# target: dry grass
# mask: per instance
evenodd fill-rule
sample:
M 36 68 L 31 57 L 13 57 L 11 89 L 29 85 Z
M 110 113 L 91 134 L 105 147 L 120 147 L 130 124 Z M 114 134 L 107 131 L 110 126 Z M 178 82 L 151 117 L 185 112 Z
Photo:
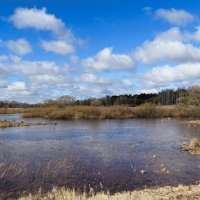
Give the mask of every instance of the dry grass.
M 195 138 L 194 137 L 191 141 L 189 146 L 192 148 L 200 148 L 200 143 L 199 139 Z
M 0 108 L 0 114 L 11 114 L 22 113 L 26 111 L 26 109 L 24 108 Z
M 177 187 L 169 187 L 169 186 L 161 188 L 155 189 L 148 189 L 136 191 L 131 192 L 117 193 L 113 195 L 109 195 L 104 193 L 99 193 L 95 195 L 95 194 L 88 197 L 86 194 L 79 194 L 72 190 L 67 190 L 63 188 L 59 189 L 58 188 L 54 188 L 51 192 L 45 195 L 41 195 L 41 193 L 35 196 L 30 195 L 27 197 L 23 197 L 18 200 L 178 200 L 176 199 L 183 200 L 190 200 L 188 199 L 195 200 L 200 199 L 200 185 L 184 186 L 180 185 Z
M 147 117 L 177 117 L 177 115 L 175 107 L 161 106 L 156 106 L 153 104 L 143 104 L 143 105 L 136 107 L 114 106 L 110 107 L 106 107 L 84 106 L 67 106 L 63 108 L 60 108 L 56 106 L 44 107 L 27 109 L 25 113 L 23 113 L 23 117 L 27 118 L 40 117 L 51 119 L 67 119 L 65 120 L 72 119 L 126 119 L 140 117 L 142 118 Z
M 200 120 L 191 120 L 184 122 L 187 123 L 187 124 L 195 126 L 200 125 Z
M 200 140 L 196 138 L 193 138 L 190 143 L 191 144 L 184 144 L 179 148 L 183 151 L 188 151 L 192 154 L 200 154 Z
M 37 126 L 42 125 L 46 125 L 49 123 L 44 122 L 46 123 L 34 123 L 21 121 L 19 122 L 15 121 L 1 120 L 0 121 L 0 128 L 14 127 L 27 126 Z

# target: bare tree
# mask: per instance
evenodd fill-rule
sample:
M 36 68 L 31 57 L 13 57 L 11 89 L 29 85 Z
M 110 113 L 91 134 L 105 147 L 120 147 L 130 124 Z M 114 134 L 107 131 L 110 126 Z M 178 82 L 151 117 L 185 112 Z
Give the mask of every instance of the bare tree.
M 182 93 L 180 97 L 177 102 L 178 104 L 179 111 L 181 112 L 181 115 L 189 116 L 194 117 L 199 117 L 200 115 L 200 86 L 194 86 L 190 88 L 186 91 L 187 92 Z

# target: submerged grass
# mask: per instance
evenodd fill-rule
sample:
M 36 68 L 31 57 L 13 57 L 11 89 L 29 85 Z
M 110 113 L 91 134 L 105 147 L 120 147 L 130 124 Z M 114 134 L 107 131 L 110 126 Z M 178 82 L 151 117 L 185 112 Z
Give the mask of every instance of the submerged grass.
M 178 115 L 177 110 L 176 112 L 176 107 L 172 106 L 156 106 L 153 104 L 143 104 L 143 105 L 136 107 L 116 106 L 106 107 L 84 106 L 68 106 L 61 108 L 57 106 L 42 107 L 36 108 L 32 108 L 28 109 L 23 113 L 23 117 L 25 118 L 29 118 L 40 117 L 51 119 L 67 119 L 65 120 L 74 119 L 127 119 L 139 117 L 141 118 L 148 117 L 177 117 Z
M 37 126 L 50 124 L 45 122 L 35 123 L 21 121 L 17 122 L 19 121 L 12 121 L 4 120 L 0 120 L 0 128 L 16 127 L 25 126 Z
M 26 197 L 22 197 L 18 199 L 21 200 L 170 200 L 168 199 L 173 200 L 177 199 L 182 200 L 186 200 L 190 199 L 195 200 L 200 199 L 200 185 L 196 185 L 188 186 L 179 185 L 178 187 L 171 187 L 169 186 L 161 188 L 155 189 L 146 189 L 137 191 L 129 192 L 117 193 L 113 195 L 106 194 L 104 193 L 92 194 L 91 196 L 87 196 L 84 192 L 84 194 L 79 194 L 77 193 L 73 190 L 69 190 L 62 188 L 55 188 L 50 192 L 44 195 L 40 193 L 34 196 L 30 195 Z

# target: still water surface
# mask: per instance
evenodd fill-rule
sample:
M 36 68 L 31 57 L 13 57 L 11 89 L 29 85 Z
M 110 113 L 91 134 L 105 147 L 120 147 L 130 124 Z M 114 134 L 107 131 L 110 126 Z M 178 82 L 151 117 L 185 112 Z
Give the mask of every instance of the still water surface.
M 23 191 L 30 192 L 36 192 L 41 187 L 43 191 L 49 190 L 54 186 L 65 186 L 69 188 L 75 188 L 81 191 L 86 190 L 91 187 L 96 191 L 105 190 L 103 191 L 118 192 L 149 187 L 184 184 L 192 184 L 200 180 L 200 156 L 196 156 L 185 153 L 179 151 L 179 147 L 182 143 L 187 142 L 193 137 L 200 137 L 200 127 L 188 126 L 177 120 L 161 119 L 131 119 L 129 120 L 88 120 L 66 121 L 58 121 L 56 126 L 50 125 L 44 126 L 22 127 L 0 129 L 0 193 L 5 197 L 15 197 Z M 17 120 L 22 120 L 19 115 L 0 115 L 0 119 Z M 166 174 L 160 173 L 160 164 L 166 165 L 170 173 Z M 29 122 L 46 121 L 41 119 L 22 119 Z M 143 176 L 140 172 L 140 170 L 147 171 Z M 153 155 L 157 155 L 157 159 L 153 160 Z

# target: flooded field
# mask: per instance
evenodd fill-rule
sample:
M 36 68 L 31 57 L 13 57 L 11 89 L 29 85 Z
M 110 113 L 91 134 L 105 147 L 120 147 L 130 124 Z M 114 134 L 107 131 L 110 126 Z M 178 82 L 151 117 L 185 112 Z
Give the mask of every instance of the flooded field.
M 4 199 L 9 198 L 15 198 L 23 192 L 28 193 L 38 192 L 39 187 L 44 191 L 51 190 L 53 186 L 64 186 L 82 191 L 92 188 L 96 191 L 109 191 L 111 193 L 159 186 L 185 184 L 193 184 L 200 179 L 200 156 L 187 153 L 180 152 L 179 148 L 182 143 L 187 142 L 193 137 L 199 137 L 200 131 L 200 127 L 196 126 L 189 126 L 176 120 L 162 119 L 131 119 L 129 120 L 96 120 L 56 121 L 57 125 L 22 127 L 0 129 L 0 197 Z M 0 119 L 15 120 L 22 120 L 19 115 L 0 115 Z M 39 119 L 23 119 L 24 121 L 33 122 L 50 121 Z M 162 170 L 164 166 L 167 170 Z

